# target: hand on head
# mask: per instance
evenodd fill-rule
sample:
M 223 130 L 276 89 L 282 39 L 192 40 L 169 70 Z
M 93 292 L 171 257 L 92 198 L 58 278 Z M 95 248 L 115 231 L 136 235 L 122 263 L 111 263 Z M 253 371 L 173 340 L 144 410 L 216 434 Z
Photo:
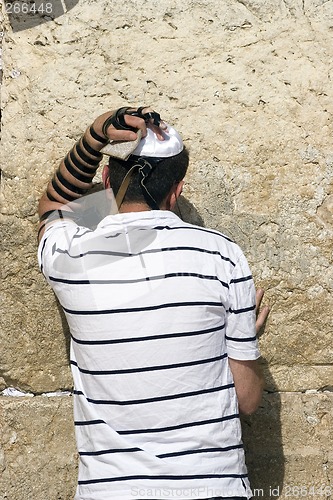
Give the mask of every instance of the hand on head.
M 160 115 L 154 111 L 151 107 L 142 107 L 136 108 L 124 107 L 114 111 L 105 113 L 97 118 L 94 123 L 94 127 L 96 131 L 101 133 L 110 140 L 115 141 L 132 141 L 136 139 L 137 135 L 136 131 L 140 130 L 143 138 L 147 135 L 147 126 L 157 135 L 155 136 L 160 140 L 164 140 L 163 131 L 168 129 L 166 125 L 160 118 Z

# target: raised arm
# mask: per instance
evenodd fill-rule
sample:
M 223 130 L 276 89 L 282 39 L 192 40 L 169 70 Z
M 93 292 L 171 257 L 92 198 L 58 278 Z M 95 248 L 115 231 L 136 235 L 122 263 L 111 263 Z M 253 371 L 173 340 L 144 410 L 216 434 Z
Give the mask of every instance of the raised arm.
M 150 120 L 144 118 L 142 113 L 136 116 L 128 113 L 137 113 L 136 108 L 126 108 L 129 112 L 122 113 L 120 122 L 118 112 L 110 111 L 100 115 L 86 131 L 81 138 L 67 154 L 60 164 L 58 169 L 49 183 L 39 202 L 38 212 L 41 221 L 38 235 L 40 240 L 44 231 L 45 221 L 51 212 L 57 210 L 66 210 L 66 204 L 83 196 L 92 186 L 92 182 L 102 158 L 101 150 L 109 140 L 124 141 L 131 141 L 137 138 L 136 131 L 140 129 L 144 138 L 146 134 L 146 123 Z M 163 138 L 158 126 L 152 125 L 158 138 Z M 146 112 L 151 108 L 140 108 Z

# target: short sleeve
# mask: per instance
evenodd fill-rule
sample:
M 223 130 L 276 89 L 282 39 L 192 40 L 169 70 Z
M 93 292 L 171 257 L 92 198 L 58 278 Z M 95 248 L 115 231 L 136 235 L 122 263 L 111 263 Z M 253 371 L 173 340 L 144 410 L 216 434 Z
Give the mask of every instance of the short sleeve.
M 238 360 L 254 360 L 260 357 L 260 353 L 256 336 L 256 310 L 255 288 L 250 269 L 245 256 L 241 254 L 235 265 L 229 284 L 229 308 L 227 312 L 226 337 L 227 353 L 230 358 Z
M 53 222 L 48 225 L 40 241 L 38 248 L 38 260 L 39 268 L 44 275 L 47 281 L 54 267 L 54 261 L 60 253 L 65 254 L 69 252 L 73 241 L 73 239 L 78 232 L 80 228 L 73 220 L 67 219 L 59 221 L 59 220 Z

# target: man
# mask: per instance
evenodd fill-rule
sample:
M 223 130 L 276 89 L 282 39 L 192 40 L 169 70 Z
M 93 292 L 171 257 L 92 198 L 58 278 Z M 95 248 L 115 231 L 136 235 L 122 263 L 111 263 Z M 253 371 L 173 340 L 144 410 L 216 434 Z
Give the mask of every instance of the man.
M 80 464 L 76 500 L 98 500 L 146 498 L 165 499 L 250 498 L 251 494 L 244 458 L 238 410 L 249 415 L 258 407 L 262 392 L 262 379 L 257 362 L 259 356 L 255 328 L 256 297 L 252 277 L 243 253 L 230 239 L 216 231 L 184 223 L 172 212 L 181 193 L 188 162 L 188 154 L 178 133 L 161 121 L 158 114 L 147 108 L 123 108 L 99 116 L 64 159 L 40 201 L 39 261 L 41 269 L 57 296 L 65 312 L 71 333 L 71 363 L 74 382 L 74 416 Z M 132 154 L 125 160 L 112 157 L 103 171 L 105 194 L 112 201 L 109 186 L 116 197 L 118 213 L 106 216 L 94 230 L 77 221 L 78 201 L 91 185 L 102 156 L 101 151 L 109 141 L 123 141 Z M 269 311 L 265 307 L 258 316 L 257 327 L 261 326 Z M 263 294 L 261 290 L 256 296 L 259 304 Z M 117 148 L 118 142 L 108 148 Z

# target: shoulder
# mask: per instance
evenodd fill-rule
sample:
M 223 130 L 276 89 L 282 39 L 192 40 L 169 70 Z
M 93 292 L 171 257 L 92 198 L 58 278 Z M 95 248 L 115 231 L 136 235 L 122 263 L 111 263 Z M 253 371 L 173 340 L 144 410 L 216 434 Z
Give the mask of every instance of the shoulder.
M 38 259 L 40 268 L 45 267 L 45 260 L 49 261 L 56 257 L 57 254 L 62 253 L 64 254 L 69 252 L 76 240 L 86 233 L 91 231 L 85 227 L 79 226 L 74 220 L 68 219 L 62 220 L 55 220 L 47 224 L 44 232 L 39 242 L 38 249 Z
M 204 243 L 217 248 L 224 253 L 230 254 L 235 262 L 243 258 L 244 254 L 241 248 L 231 237 L 227 235 L 223 232 L 216 229 L 211 228 L 183 222 L 181 220 L 181 227 L 183 227 L 185 232 L 191 233 L 192 237 L 196 239 L 196 241 Z

